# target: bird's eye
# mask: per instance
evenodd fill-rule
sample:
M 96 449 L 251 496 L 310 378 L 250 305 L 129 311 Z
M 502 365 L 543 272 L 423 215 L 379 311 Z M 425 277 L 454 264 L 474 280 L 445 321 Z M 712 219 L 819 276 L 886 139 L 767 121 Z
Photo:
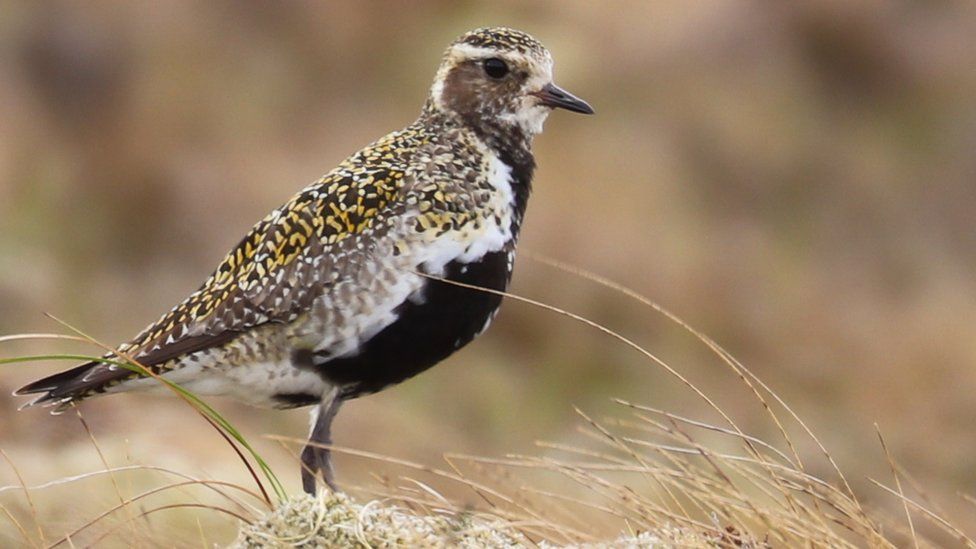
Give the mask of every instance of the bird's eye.
M 492 78 L 499 79 L 508 74 L 509 69 L 505 61 L 498 58 L 490 58 L 485 60 L 483 65 L 485 73 Z

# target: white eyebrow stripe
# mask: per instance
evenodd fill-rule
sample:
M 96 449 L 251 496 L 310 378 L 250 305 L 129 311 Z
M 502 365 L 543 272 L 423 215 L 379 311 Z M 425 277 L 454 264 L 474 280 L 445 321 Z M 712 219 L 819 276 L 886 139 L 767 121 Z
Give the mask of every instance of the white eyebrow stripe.
M 505 60 L 512 63 L 517 63 L 524 60 L 531 62 L 539 62 L 535 58 L 533 54 L 514 51 L 500 50 L 492 48 L 471 45 L 464 43 L 458 43 L 451 47 L 449 55 L 455 62 L 467 60 L 477 60 L 495 57 Z
M 452 54 L 457 54 L 461 57 L 468 58 L 497 57 L 505 57 L 506 52 L 501 52 L 496 49 L 476 46 L 461 42 L 452 46 Z
M 550 53 L 545 49 L 542 60 L 530 54 L 510 51 L 501 51 L 497 49 L 472 45 L 462 42 L 452 46 L 448 56 L 456 63 L 467 60 L 478 60 L 493 57 L 497 57 L 514 64 L 522 62 L 526 62 L 541 69 L 541 72 L 547 73 L 551 80 L 552 68 L 552 58 Z

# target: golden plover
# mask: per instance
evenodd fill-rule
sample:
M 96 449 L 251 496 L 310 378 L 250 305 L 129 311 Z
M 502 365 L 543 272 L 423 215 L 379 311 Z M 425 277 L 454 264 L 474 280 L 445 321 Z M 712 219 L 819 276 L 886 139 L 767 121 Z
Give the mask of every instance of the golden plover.
M 551 53 L 536 40 L 523 32 L 505 28 L 481 28 L 459 37 L 446 51 L 418 121 L 363 148 L 259 222 L 227 256 L 203 286 L 119 350 L 154 371 L 198 394 L 231 396 L 254 405 L 283 408 L 317 405 L 309 442 L 302 454 L 304 490 L 314 493 L 319 475 L 335 490 L 329 450 L 331 423 L 342 402 L 408 379 L 444 359 L 485 331 L 500 306 L 501 296 L 437 279 L 503 291 L 509 282 L 535 164 L 530 145 L 555 107 L 591 115 L 590 105 L 553 84 Z M 159 387 L 159 382 L 118 366 L 96 361 L 41 379 L 18 390 L 16 394 L 41 394 L 28 405 L 54 405 L 56 412 L 94 395 Z

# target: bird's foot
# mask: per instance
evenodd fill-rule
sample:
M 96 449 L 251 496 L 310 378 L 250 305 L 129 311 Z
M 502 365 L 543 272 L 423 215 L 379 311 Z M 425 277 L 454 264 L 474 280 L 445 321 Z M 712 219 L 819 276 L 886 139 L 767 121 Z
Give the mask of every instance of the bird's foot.
M 342 402 L 338 395 L 338 389 L 334 389 L 328 393 L 319 406 L 313 413 L 314 419 L 308 442 L 302 452 L 301 458 L 302 466 L 302 482 L 304 491 L 311 495 L 315 495 L 320 478 L 334 492 L 339 492 L 338 487 L 335 482 L 335 475 L 331 460 L 331 424 Z

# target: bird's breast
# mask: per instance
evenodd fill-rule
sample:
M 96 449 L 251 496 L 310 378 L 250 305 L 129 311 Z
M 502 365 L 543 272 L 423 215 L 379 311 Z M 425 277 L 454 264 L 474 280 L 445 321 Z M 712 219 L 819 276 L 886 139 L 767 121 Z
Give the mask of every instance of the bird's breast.
M 475 262 L 452 261 L 445 265 L 440 279 L 427 279 L 418 292 L 417 298 L 404 301 L 394 310 L 395 320 L 361 343 L 354 353 L 338 357 L 323 357 L 318 366 L 320 374 L 331 383 L 344 387 L 344 396 L 351 397 L 373 392 L 411 377 L 441 361 L 471 341 L 486 329 L 496 313 L 502 298 L 496 291 L 505 291 L 510 277 L 513 254 L 507 251 L 488 252 Z

